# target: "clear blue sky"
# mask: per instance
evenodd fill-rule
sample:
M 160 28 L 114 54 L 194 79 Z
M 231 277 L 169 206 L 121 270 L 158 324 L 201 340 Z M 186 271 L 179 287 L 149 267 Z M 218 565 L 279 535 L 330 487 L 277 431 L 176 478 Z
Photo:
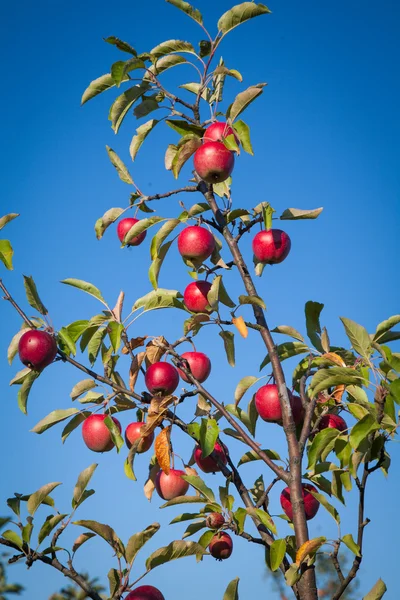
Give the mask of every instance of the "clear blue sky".
M 264 94 L 244 115 L 251 128 L 255 157 L 241 155 L 236 164 L 233 191 L 234 206 L 248 208 L 266 199 L 277 209 L 326 207 L 319 220 L 284 225 L 292 239 L 292 251 L 285 264 L 267 271 L 257 286 L 267 302 L 270 325 L 289 324 L 304 332 L 303 306 L 308 299 L 325 303 L 323 321 L 334 344 L 346 343 L 338 316 L 353 318 L 373 332 L 377 323 L 400 310 L 396 262 L 399 251 L 399 46 L 398 39 L 399 5 L 391 0 L 350 2 L 345 5 L 290 0 L 270 4 L 273 14 L 247 23 L 230 34 L 221 48 L 227 65 L 243 73 L 245 83 L 229 82 L 228 91 L 233 95 L 251 83 L 269 82 Z M 1 56 L 3 61 L 1 214 L 18 211 L 22 216 L 5 230 L 15 247 L 15 272 L 4 274 L 4 282 L 23 305 L 22 274 L 33 275 L 57 328 L 100 311 L 95 301 L 58 283 L 62 278 L 77 277 L 97 284 L 111 304 L 123 288 L 129 305 L 151 288 L 145 278 L 148 266 L 148 243 L 130 251 L 121 251 L 112 227 L 101 242 L 96 241 L 92 225 L 110 206 L 126 206 L 130 191 L 117 177 L 106 156 L 105 144 L 112 146 L 129 165 L 128 146 L 137 123 L 129 117 L 116 138 L 106 117 L 113 91 L 80 108 L 80 97 L 86 86 L 124 56 L 101 39 L 114 34 L 144 52 L 165 39 L 178 38 L 197 42 L 201 33 L 194 22 L 161 0 L 152 3 L 61 0 L 20 1 L 2 6 Z M 128 482 L 123 473 L 124 454 L 93 455 L 84 445 L 78 430 L 61 446 L 59 426 L 40 437 L 28 431 L 51 410 L 70 406 L 69 392 L 81 376 L 71 368 L 55 364 L 39 379 L 31 395 L 27 418 L 17 410 L 16 388 L 8 388 L 8 381 L 19 368 L 18 359 L 10 369 L 5 360 L 6 347 L 21 321 L 6 304 L 1 311 L 0 371 L 3 429 L 0 444 L 2 460 L 2 500 L 14 492 L 31 492 L 51 480 L 65 483 L 55 495 L 60 511 L 67 510 L 77 474 L 95 460 L 100 465 L 92 483 L 98 494 L 84 504 L 78 517 L 98 519 L 113 526 L 123 539 L 157 519 L 165 525 L 142 555 L 182 535 L 183 527 L 166 525 L 180 510 L 159 511 L 157 496 L 149 506 L 141 491 L 147 468 L 145 455 L 137 463 L 139 483 Z M 264 572 L 262 551 L 237 538 L 232 559 L 220 564 L 208 557 L 198 565 L 189 558 L 158 569 L 146 581 L 159 587 L 167 600 L 222 598 L 227 583 L 236 575 L 241 576 L 240 599 L 247 600 L 263 589 L 272 597 Z M 367 529 L 360 598 L 380 576 L 389 584 L 388 600 L 398 598 L 396 570 L 399 461 L 397 445 L 392 444 L 394 462 L 388 481 L 378 474 L 373 478 L 365 512 L 372 522 Z M 255 335 L 237 343 L 238 365 L 234 372 L 225 362 L 220 344 L 207 329 L 198 337 L 198 349 L 208 352 L 214 364 L 209 386 L 216 396 L 229 403 L 236 384 L 244 375 L 256 374 L 265 352 Z M 162 167 L 166 145 L 177 140 L 175 133 L 160 128 L 143 148 L 131 171 L 144 193 L 164 192 L 176 186 L 171 174 Z M 10 568 L 10 579 L 21 581 L 28 588 L 22 597 L 44 600 L 65 582 L 53 569 L 36 565 L 28 573 L 23 565 Z M 77 566 L 106 581 L 106 573 L 113 563 L 105 543 L 91 540 L 78 558 Z M 166 312 L 139 321 L 132 334 L 163 334 L 171 340 L 181 335 L 181 315 Z M 188 280 L 185 269 L 174 248 L 160 278 L 160 285 L 183 290 Z M 228 0 L 212 3 L 201 0 L 196 2 L 212 32 L 219 15 L 231 6 Z M 280 428 L 261 422 L 256 436 L 265 446 L 283 450 Z M 336 536 L 334 524 L 322 510 L 310 525 L 312 535 Z M 343 514 L 343 533 L 355 532 L 355 505 L 351 497 Z M 156 207 L 161 214 L 174 217 L 179 211 L 176 200 L 165 200 Z M 178 69 L 164 80 L 172 87 L 179 76 L 194 80 L 188 66 L 178 73 Z M 254 465 L 242 468 L 250 485 L 263 469 Z M 178 436 L 175 445 L 184 456 L 191 454 L 188 442 Z M 279 513 L 278 490 L 271 500 L 271 513 Z M 244 256 L 251 258 L 250 237 L 243 240 Z M 237 280 L 232 274 L 226 285 L 240 294 Z M 206 476 L 207 482 L 217 488 L 218 477 Z M 183 185 L 190 170 L 186 168 L 180 177 Z M 239 447 L 232 450 L 236 458 L 242 454 Z M 71 541 L 78 533 L 73 531 L 66 536 Z

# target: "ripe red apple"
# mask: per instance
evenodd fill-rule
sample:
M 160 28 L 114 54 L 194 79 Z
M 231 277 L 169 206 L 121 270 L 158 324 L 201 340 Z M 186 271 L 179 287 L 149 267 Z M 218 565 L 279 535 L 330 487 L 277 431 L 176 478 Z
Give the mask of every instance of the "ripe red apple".
M 211 288 L 211 283 L 207 281 L 194 281 L 187 286 L 185 290 L 183 295 L 184 303 L 187 309 L 192 312 L 199 313 L 211 313 L 210 309 L 206 309 L 208 302 L 207 295 Z
M 319 509 L 320 504 L 318 500 L 310 493 L 310 491 L 317 492 L 319 491 L 313 486 L 309 484 L 302 484 L 302 494 L 304 502 L 305 511 L 306 519 L 309 520 L 315 516 Z M 290 498 L 290 490 L 288 486 L 281 492 L 280 500 L 282 508 L 291 521 L 293 520 L 293 515 L 292 504 Z
M 205 143 L 197 149 L 194 155 L 194 166 L 197 173 L 201 178 L 208 183 L 219 183 L 224 181 L 231 175 L 234 165 L 234 154 L 225 147 L 223 143 L 211 141 Z
M 341 416 L 334 414 L 327 414 L 322 417 L 320 421 L 318 429 L 320 431 L 326 428 L 335 428 L 341 432 L 347 430 L 347 425 L 345 421 Z
M 117 234 L 121 242 L 123 242 L 126 234 L 135 224 L 139 222 L 139 220 L 134 218 L 125 218 L 118 222 L 117 230 Z M 128 246 L 137 246 L 143 242 L 148 232 L 144 231 L 129 241 Z
M 145 376 L 145 384 L 151 394 L 161 393 L 163 395 L 168 395 L 173 393 L 179 384 L 179 375 L 177 369 L 171 364 L 164 362 L 156 362 L 147 368 Z
M 215 122 L 207 128 L 205 133 L 203 137 L 203 141 L 206 142 L 214 141 L 221 142 L 223 138 L 227 138 L 229 135 L 234 135 L 237 144 L 239 144 L 239 139 L 234 129 L 225 122 Z
M 202 262 L 208 258 L 213 253 L 215 246 L 215 239 L 208 229 L 198 226 L 190 226 L 181 231 L 178 237 L 178 251 L 184 259 L 193 260 Z
M 225 521 L 224 516 L 220 513 L 218 513 L 214 512 L 209 514 L 206 519 L 206 526 L 211 529 L 218 529 L 224 525 Z
M 145 586 L 140 586 L 131 591 L 125 598 L 125 600 L 165 600 L 163 594 L 156 588 L 154 586 L 144 585 Z
M 57 353 L 57 344 L 55 338 L 47 332 L 38 330 L 27 330 L 21 337 L 18 344 L 19 356 L 22 363 L 32 369 L 38 371 L 40 371 L 50 364 L 54 359 Z
M 194 452 L 194 459 L 196 463 L 201 470 L 206 473 L 214 473 L 221 470 L 216 461 L 211 455 L 203 458 L 201 447 L 197 446 Z M 227 459 L 224 451 L 221 445 L 217 441 L 214 447 L 214 451 L 217 455 L 220 460 L 225 464 L 227 463 Z
M 266 384 L 257 390 L 255 397 L 255 401 L 256 409 L 260 417 L 265 421 L 269 422 L 282 423 L 282 414 L 278 392 L 278 388 L 276 384 Z M 291 404 L 293 410 L 293 398 L 291 392 L 287 390 Z
M 210 360 L 204 353 L 198 352 L 192 351 L 194 352 L 188 352 L 181 354 L 182 358 L 186 360 L 189 365 L 191 372 L 196 379 L 201 383 L 205 381 L 208 377 L 211 371 L 211 364 Z M 186 382 L 191 383 L 190 381 L 182 370 L 178 369 L 179 374 L 182 379 Z
M 252 244 L 253 251 L 255 256 L 260 262 L 270 264 L 277 264 L 282 262 L 289 254 L 291 246 L 291 241 L 288 235 L 283 231 L 279 229 L 270 229 L 261 231 L 254 237 Z
M 82 434 L 84 442 L 89 449 L 95 452 L 107 452 L 113 449 L 114 445 L 110 431 L 104 423 L 105 418 L 109 415 L 101 414 L 92 414 L 84 420 L 82 428 Z M 121 433 L 121 426 L 119 422 L 116 418 L 112 417 L 112 419 L 117 426 Z
M 137 439 L 141 438 L 141 428 L 147 424 L 143 422 L 131 422 L 127 427 L 125 431 L 125 439 L 127 447 L 130 449 L 134 443 Z M 142 453 L 146 452 L 151 446 L 154 440 L 154 434 L 153 432 L 147 436 L 142 438 L 138 445 L 137 452 Z
M 212 556 L 218 560 L 223 560 L 228 558 L 231 556 L 233 548 L 233 543 L 232 539 L 228 533 L 224 532 L 220 532 L 215 534 L 211 540 L 208 548 Z
M 168 476 L 161 470 L 156 474 L 155 483 L 156 490 L 160 497 L 165 500 L 170 500 L 176 497 L 185 495 L 189 487 L 189 483 L 182 479 L 182 475 L 185 476 L 186 472 L 182 470 L 170 469 Z

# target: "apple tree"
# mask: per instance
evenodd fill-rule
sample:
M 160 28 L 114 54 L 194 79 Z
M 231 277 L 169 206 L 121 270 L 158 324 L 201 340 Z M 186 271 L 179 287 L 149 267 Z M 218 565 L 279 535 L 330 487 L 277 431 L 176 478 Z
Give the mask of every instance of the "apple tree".
M 242 115 L 264 92 L 265 82 L 242 87 L 223 113 L 225 81 L 230 78 L 242 85 L 242 75 L 219 56 L 220 44 L 229 33 L 246 22 L 270 14 L 268 7 L 248 1 L 233 7 L 219 18 L 217 36 L 211 37 L 198 10 L 182 0 L 166 0 L 197 23 L 201 32 L 198 47 L 187 41 L 170 39 L 140 53 L 131 44 L 113 36 L 104 40 L 122 53 L 120 59 L 84 90 L 82 105 L 106 92 L 114 97 L 108 114 L 114 133 L 128 126 L 132 115 L 137 119 L 149 118 L 137 126 L 128 150 L 133 163 L 143 144 L 150 144 L 154 128 L 166 127 L 171 139 L 165 150 L 165 167 L 179 183 L 177 188 L 145 196 L 123 160 L 110 146 L 107 154 L 120 179 L 130 187 L 125 207 L 111 207 L 94 224 L 98 240 L 114 228 L 123 247 L 133 247 L 144 259 L 144 248 L 150 246 L 149 293 L 128 300 L 122 291 L 115 304 L 93 283 L 70 277 L 61 282 L 91 296 L 98 305 L 97 314 L 55 328 L 33 278 L 24 276 L 26 302 L 14 298 L 0 279 L 2 295 L 23 323 L 8 346 L 9 363 L 18 355 L 24 366 L 13 378 L 19 408 L 26 414 L 29 394 L 39 376 L 44 378 L 54 360 L 76 367 L 77 381 L 63 407 L 48 414 L 33 429 L 39 435 L 60 424 L 62 442 L 75 431 L 92 452 L 100 453 L 113 452 L 123 455 L 125 475 L 135 483 L 135 461 L 149 457 L 148 479 L 135 489 L 150 500 L 154 492 L 166 502 L 161 506 L 191 505 L 171 523 L 171 542 L 148 556 L 143 574 L 133 567 L 137 554 L 161 527 L 157 521 L 123 539 L 109 525 L 84 517 L 84 503 L 94 492 L 88 487 L 98 465 L 92 464 L 79 474 L 72 498 L 72 508 L 55 509 L 58 482 L 47 483 L 32 494 L 16 494 L 6 500 L 14 516 L 1 535 L 0 543 L 13 552 L 12 562 L 24 561 L 29 567 L 39 562 L 59 571 L 94 600 L 102 597 L 88 576 L 74 569 L 75 552 L 85 552 L 85 543 L 96 535 L 112 548 L 116 559 L 108 574 L 110 600 L 166 600 L 161 590 L 141 580 L 160 565 L 184 557 L 230 559 L 234 544 L 255 543 L 271 571 L 278 574 L 289 596 L 301 600 L 316 600 L 319 594 L 314 565 L 319 555 L 328 556 L 337 576 L 331 599 L 343 598 L 361 566 L 368 519 L 365 513 L 366 491 L 377 470 L 387 474 L 390 466 L 389 448 L 397 430 L 396 404 L 400 403 L 400 355 L 390 349 L 390 343 L 399 339 L 400 314 L 384 319 L 372 333 L 348 318 L 340 318 L 348 339 L 347 347 L 337 346 L 321 323 L 322 304 L 310 300 L 305 307 L 305 324 L 301 332 L 289 325 L 269 326 L 265 314 L 270 292 L 263 283 L 269 267 L 284 262 L 292 245 L 284 222 L 317 218 L 323 209 L 280 208 L 263 201 L 252 208 L 242 208 L 234 199 L 234 177 L 240 173 L 240 152 L 253 153 L 249 128 Z M 201 351 L 201 332 L 210 327 L 230 366 L 235 367 L 235 336 L 259 336 L 265 348 L 258 376 L 250 374 L 239 381 L 232 399 L 218 399 L 207 382 L 212 366 L 207 354 Z M 136 334 L 136 319 L 157 309 L 176 324 L 176 339 Z M 176 243 L 187 276 L 182 291 L 159 287 L 160 272 L 168 268 L 168 250 Z M 344 504 L 347 494 L 357 495 L 359 507 L 353 533 L 340 530 L 340 515 L 331 498 Z M 308 521 L 324 510 L 338 525 L 337 539 L 309 536 Z M 286 456 L 278 455 L 256 432 L 258 418 L 268 422 L 286 441 Z M 167 89 L 163 73 L 188 62 L 195 66 L 195 81 L 182 81 L 177 89 Z M 175 440 L 179 430 L 192 440 L 192 455 L 180 458 Z M 11 271 L 13 252 L 10 240 L 0 240 L 0 260 Z M 246 480 L 242 465 L 259 460 L 261 474 L 254 483 Z M 283 513 L 273 519 L 268 508 L 271 494 L 279 494 Z M 224 600 L 239 599 L 238 577 L 227 584 Z M 385 593 L 386 585 L 380 579 L 365 598 L 379 600 Z M 67 528 L 77 529 L 73 548 L 63 548 L 63 534 Z M 250 239 L 255 263 L 246 264 L 241 245 Z M 291 375 L 283 373 L 284 360 L 297 356 L 299 361 Z M 188 523 L 183 539 L 174 539 L 173 523 Z M 129 410 L 132 421 L 123 433 L 118 416 Z M 181 404 L 194 406 L 190 421 L 181 417 Z M 160 214 L 156 202 L 169 197 L 168 214 Z M 9 213 L 0 219 L 1 230 L 19 215 Z M 353 554 L 350 566 L 340 560 L 343 547 Z M 193 164 L 188 181 L 181 181 L 186 164 Z M 212 486 L 204 474 L 219 473 Z M 43 520 L 43 507 L 51 513 Z M 27 305 L 35 310 L 28 316 Z

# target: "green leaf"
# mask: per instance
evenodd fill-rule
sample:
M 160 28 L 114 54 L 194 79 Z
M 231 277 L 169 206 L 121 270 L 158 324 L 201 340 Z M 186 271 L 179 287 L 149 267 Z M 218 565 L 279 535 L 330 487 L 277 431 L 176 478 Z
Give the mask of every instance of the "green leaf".
M 235 354 L 234 337 L 234 333 L 229 331 L 222 331 L 218 333 L 223 340 L 225 351 L 227 356 L 228 364 L 233 367 L 235 366 Z
M 152 119 L 139 126 L 136 130 L 136 135 L 132 139 L 129 150 L 132 161 L 134 161 L 139 150 L 144 141 L 148 135 L 160 121 L 156 119 Z
M 12 262 L 13 252 L 12 246 L 8 240 L 0 240 L 0 259 L 8 270 L 13 270 L 13 266 Z
M 309 210 L 305 210 L 293 208 L 289 208 L 284 211 L 280 217 L 281 220 L 289 220 L 312 219 L 316 219 L 320 215 L 323 210 L 323 206 L 319 208 Z
M 199 24 L 203 24 L 203 18 L 199 10 L 198 10 L 183 0 L 165 0 L 169 3 L 173 5 L 185 13 Z
M 136 57 L 137 53 L 135 49 L 129 44 L 125 42 L 114 36 L 110 36 L 106 38 L 104 38 L 104 41 L 112 45 L 114 45 L 120 50 L 127 53 L 131 54 Z
M 385 584 L 382 580 L 383 579 L 379 579 L 367 595 L 363 597 L 363 600 L 379 600 L 383 597 L 387 590 L 387 588 Z
M 86 528 L 103 538 L 116 552 L 118 556 L 124 556 L 125 550 L 122 541 L 118 537 L 113 529 L 109 526 L 98 522 L 93 520 L 81 520 L 73 522 L 74 526 L 75 525 L 81 526 Z
M 238 208 L 231 211 L 227 214 L 226 219 L 227 223 L 231 223 L 232 222 L 238 218 L 249 215 L 249 211 L 245 209 Z
M 190 216 L 197 216 L 197 215 L 210 210 L 210 206 L 206 203 L 196 203 L 189 209 L 188 214 Z
M 183 535 L 182 534 L 182 539 L 184 539 L 193 535 L 202 529 L 206 527 L 206 522 L 204 518 L 200 521 L 197 521 L 192 523 L 188 525 Z
M 42 526 L 38 535 L 38 544 L 41 544 L 42 542 L 51 532 L 64 518 L 68 516 L 67 514 L 59 514 L 55 515 L 49 515 L 46 519 Z
M 149 85 L 145 82 L 134 86 L 130 88 L 118 97 L 111 106 L 109 118 L 110 118 L 114 132 L 118 133 L 120 127 L 126 115 L 133 105 L 148 89 Z
M 180 40 L 171 39 L 166 41 L 159 44 L 150 51 L 150 54 L 156 57 L 159 57 L 178 52 L 184 52 L 192 54 L 198 56 L 192 44 L 188 42 Z
M 111 68 L 111 75 L 117 87 L 119 87 L 121 83 L 127 80 L 127 74 L 135 69 L 146 69 L 145 63 L 140 59 L 135 57 L 125 61 L 118 61 L 113 64 Z
M 270 548 L 270 563 L 272 572 L 277 571 L 283 560 L 285 556 L 286 552 L 286 539 L 276 539 L 272 544 Z
M 203 458 L 208 457 L 214 449 L 215 444 L 217 440 L 220 431 L 217 422 L 213 419 L 202 419 L 200 427 L 200 445 L 202 449 L 202 454 Z
M 305 342 L 303 337 L 297 330 L 292 327 L 284 325 L 280 325 L 282 326 L 278 326 L 271 330 L 271 332 L 280 334 L 287 335 L 301 342 Z
M 153 523 L 142 531 L 135 534 L 131 536 L 126 547 L 126 559 L 129 564 L 132 564 L 135 559 L 137 554 L 140 550 L 157 532 L 160 528 L 159 523 Z
M 238 120 L 233 126 L 234 129 L 239 138 L 241 144 L 244 151 L 253 156 L 254 153 L 250 138 L 250 127 L 242 120 Z
M 263 92 L 262 86 L 263 87 L 267 84 L 258 84 L 258 86 L 252 86 L 237 95 L 234 101 L 228 109 L 226 115 L 232 122 Z
M 221 75 L 230 76 L 236 79 L 241 82 L 243 78 L 240 72 L 235 69 L 230 69 L 228 68 L 224 65 L 219 65 L 214 71 L 214 75 Z M 237 148 L 236 142 L 235 144 L 236 148 Z
M 28 327 L 24 327 L 18 332 L 13 337 L 8 348 L 7 353 L 7 358 L 10 365 L 11 365 L 14 358 L 18 352 L 19 341 L 20 339 L 26 332 L 29 328 Z
M 162 57 L 154 64 L 149 68 L 143 79 L 144 82 L 151 81 L 152 79 L 151 74 L 157 76 L 169 69 L 173 67 L 183 63 L 187 63 L 187 60 L 182 56 L 178 54 L 173 54 Z
M 340 523 L 340 517 L 338 511 L 329 503 L 324 495 L 310 490 L 310 492 L 324 507 L 334 519 L 339 525 Z
M 110 432 L 112 440 L 117 449 L 118 453 L 124 444 L 124 442 L 119 429 L 114 421 L 111 416 L 108 415 L 104 420 L 104 423 Z
M 132 226 L 126 234 L 122 243 L 122 247 L 126 245 L 134 238 L 154 225 L 166 219 L 162 218 L 164 217 L 153 216 L 140 220 Z
M 62 484 L 59 482 L 54 482 L 42 486 L 39 490 L 32 494 L 30 496 L 27 502 L 27 510 L 32 517 L 41 504 L 46 500 L 48 495 L 58 486 Z
M 70 338 L 75 342 L 76 342 L 86 329 L 89 325 L 89 321 L 87 320 L 79 320 L 81 321 L 76 321 L 67 326 L 67 330 Z
M 136 105 L 133 112 L 136 118 L 139 119 L 144 117 L 151 113 L 159 108 L 159 103 L 157 99 L 159 94 L 154 94 L 151 96 L 143 96 L 140 104 Z
M 77 383 L 73 388 L 70 394 L 71 400 L 75 400 L 80 396 L 86 392 L 96 387 L 96 382 L 92 379 L 86 379 Z
M 169 235 L 177 226 L 181 224 L 180 219 L 168 219 L 162 226 L 157 233 L 153 238 L 151 242 L 150 249 L 150 253 L 152 261 L 159 256 L 160 247 Z
M 99 289 L 90 283 L 85 281 L 72 278 L 67 278 L 69 279 L 62 280 L 61 283 L 66 284 L 79 289 L 85 292 L 101 301 L 106 307 L 107 305 Z
M 243 305 L 249 304 L 258 306 L 266 310 L 266 306 L 264 302 L 260 297 L 251 295 L 253 296 L 240 295 L 239 298 L 239 302 L 242 306 Z
M 85 492 L 88 485 L 98 465 L 95 463 L 90 466 L 81 472 L 79 476 L 76 484 L 74 488 L 72 503 L 72 508 L 75 509 L 86 499 Z
M 247 463 L 255 461 L 260 460 L 260 456 L 254 451 L 247 451 L 241 458 L 237 466 L 239 467 L 240 466 Z M 263 451 L 267 456 L 273 460 L 281 460 L 280 455 L 276 452 L 272 450 L 268 449 L 264 449 Z
M 72 548 L 73 553 L 75 553 L 85 542 L 94 537 L 95 537 L 95 533 L 85 532 L 78 536 L 78 537 L 75 541 Z
M 108 325 L 108 332 L 110 341 L 113 349 L 116 354 L 120 346 L 121 342 L 121 335 L 124 329 L 124 325 L 115 321 L 111 321 Z
M 368 360 L 371 354 L 372 349 L 370 337 L 366 329 L 362 326 L 349 319 L 343 317 L 339 317 L 345 327 L 346 333 L 351 343 L 353 348 L 359 355 Z
M 256 4 L 253 2 L 245 2 L 235 6 L 222 15 L 218 22 L 218 30 L 225 34 L 241 24 L 252 18 L 265 14 L 272 13 L 264 4 Z
M 40 434 L 42 433 L 56 424 L 63 421 L 72 415 L 77 413 L 80 411 L 75 408 L 71 408 L 67 409 L 62 409 L 53 411 L 49 414 L 32 428 L 31 431 Z
M 203 497 L 198 495 L 194 496 L 189 496 L 185 495 L 183 496 L 179 496 L 173 499 L 168 501 L 162 505 L 161 504 L 160 508 L 164 508 L 177 505 L 189 503 L 191 504 L 194 503 L 205 503 L 208 501 Z
M 225 591 L 223 598 L 223 600 L 239 600 L 238 587 L 239 582 L 239 578 L 237 577 L 229 583 Z
M 99 241 L 104 234 L 105 230 L 113 223 L 115 222 L 124 211 L 124 209 L 120 208 L 111 208 L 100 218 L 96 221 L 95 226 L 96 237 Z
M 275 347 L 281 361 L 282 361 L 297 355 L 310 352 L 309 347 L 305 344 L 298 342 L 285 342 Z M 260 370 L 270 363 L 270 358 L 267 354 L 260 366 Z
M 366 438 L 370 433 L 379 429 L 380 428 L 379 424 L 373 416 L 367 413 L 359 422 L 355 424 L 351 431 L 349 439 L 351 445 L 356 451 L 360 445 Z
M 169 249 L 173 242 L 174 241 L 169 241 L 162 246 L 159 251 L 159 255 L 154 259 L 150 266 L 148 274 L 151 283 L 155 290 L 159 289 L 158 288 L 158 279 L 160 270 L 166 255 Z
M 62 437 L 62 442 L 63 444 L 72 431 L 74 431 L 91 413 L 88 411 L 84 411 L 84 412 L 76 414 L 68 423 L 63 430 L 61 435 Z
M 3 538 L 11 542 L 21 549 L 23 546 L 23 542 L 20 536 L 15 532 L 11 530 L 6 530 L 1 534 Z
M 37 290 L 36 286 L 32 277 L 24 276 L 24 285 L 27 299 L 29 304 L 42 315 L 47 315 L 48 311 L 47 310 L 41 301 L 39 296 Z
M 270 515 L 261 509 L 247 508 L 246 510 L 249 515 L 256 518 L 275 535 L 277 532 L 276 527 Z
M 259 378 L 252 376 L 246 376 L 240 380 L 236 387 L 234 395 L 235 401 L 235 406 L 237 406 L 242 398 L 249 388 L 259 381 Z
M 57 341 L 58 345 L 63 352 L 68 355 L 76 356 L 76 347 L 74 342 L 69 335 L 67 328 L 63 327 L 58 332 L 57 337 Z
M 184 120 L 176 119 L 166 119 L 165 121 L 167 125 L 182 136 L 185 136 L 189 134 L 192 134 L 200 138 L 202 138 L 204 134 L 205 130 L 204 128 L 194 124 L 188 122 Z
M 345 534 L 341 539 L 341 540 L 357 557 L 361 557 L 361 553 L 359 545 L 354 541 L 352 534 Z
M 160 548 L 151 554 L 146 561 L 146 567 L 149 572 L 156 567 L 176 559 L 195 555 L 197 560 L 201 560 L 206 551 L 200 544 L 190 541 L 188 542 L 181 540 L 171 542 L 168 546 Z
M 183 475 L 182 478 L 203 495 L 209 503 L 215 503 L 215 497 L 213 491 L 209 488 L 208 488 L 204 482 L 200 477 L 191 475 Z
M 81 99 L 81 105 L 85 104 L 89 100 L 107 90 L 115 86 L 115 82 L 111 74 L 108 73 L 96 79 L 91 82 L 88 87 L 84 92 Z M 126 81 L 129 79 L 126 75 L 122 81 Z
M 337 429 L 328 427 L 318 433 L 314 438 L 308 451 L 308 469 L 313 470 L 317 461 L 320 459 L 321 455 L 328 445 L 340 435 L 340 433 Z
M 15 213 L 10 213 L 0 218 L 0 230 L 1 230 L 10 222 L 19 216 L 19 214 Z
M 119 588 L 120 584 L 120 573 L 117 569 L 113 568 L 112 568 L 108 571 L 107 577 L 109 581 L 110 596 L 112 599 L 115 595 L 115 594 Z
M 243 532 L 244 530 L 244 526 L 246 518 L 248 515 L 247 511 L 244 508 L 240 507 L 233 513 L 234 520 L 238 528 L 238 532 L 239 534 Z
M 335 366 L 328 369 L 319 369 L 312 379 L 309 385 L 309 389 L 311 393 L 311 398 L 313 398 L 321 391 L 327 389 L 332 386 L 342 385 L 360 385 L 364 378 L 358 372 L 353 369 L 345 367 L 337 367 Z
M 388 319 L 382 322 L 377 326 L 376 331 L 373 337 L 373 341 L 377 341 L 394 326 L 400 323 L 400 315 L 396 315 L 392 316 Z
M 19 408 L 23 414 L 27 414 L 27 403 L 29 394 L 34 381 L 40 376 L 38 372 L 28 370 L 22 382 L 21 388 L 19 389 L 17 397 L 18 405 Z
M 323 304 L 317 302 L 309 301 L 305 305 L 306 326 L 307 330 L 307 334 L 311 342 L 318 351 L 323 353 L 324 351 L 320 339 L 321 332 L 320 319 L 320 314 L 324 306 Z
M 135 301 L 132 311 L 137 311 L 140 307 L 147 311 L 163 308 L 172 308 L 174 307 L 184 309 L 182 303 L 178 299 L 181 295 L 178 291 L 159 288 L 157 290 L 153 290 L 144 296 Z
M 172 161 L 172 172 L 175 178 L 177 179 L 182 168 L 187 161 L 201 145 L 201 139 L 194 134 L 190 134 L 181 138 L 182 145 L 178 145 L 178 150 L 175 155 Z
M 129 172 L 127 168 L 123 162 L 114 151 L 108 146 L 106 146 L 107 153 L 111 162 L 115 168 L 121 180 L 126 183 L 133 185 L 133 181 Z
M 97 358 L 101 348 L 104 339 L 107 333 L 107 328 L 103 328 L 97 330 L 92 336 L 88 344 L 88 357 L 92 366 L 94 364 Z

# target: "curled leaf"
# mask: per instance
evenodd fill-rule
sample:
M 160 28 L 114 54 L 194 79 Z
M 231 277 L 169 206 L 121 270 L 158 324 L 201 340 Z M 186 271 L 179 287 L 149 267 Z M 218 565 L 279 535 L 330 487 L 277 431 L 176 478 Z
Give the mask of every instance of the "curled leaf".
M 168 426 L 161 431 L 156 438 L 154 444 L 155 454 L 159 465 L 166 475 L 168 475 L 170 471 L 171 448 L 170 446 L 171 426 Z

